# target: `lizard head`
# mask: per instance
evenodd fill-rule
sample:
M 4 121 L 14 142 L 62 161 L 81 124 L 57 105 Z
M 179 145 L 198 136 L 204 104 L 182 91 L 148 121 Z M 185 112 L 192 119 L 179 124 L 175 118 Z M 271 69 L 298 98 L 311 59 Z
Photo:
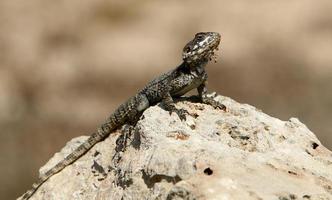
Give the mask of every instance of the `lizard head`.
M 183 61 L 187 63 L 194 63 L 209 60 L 211 60 L 214 55 L 214 50 L 218 50 L 218 46 L 220 42 L 221 38 L 220 34 L 215 32 L 200 32 L 195 35 L 194 39 L 187 43 L 183 50 Z

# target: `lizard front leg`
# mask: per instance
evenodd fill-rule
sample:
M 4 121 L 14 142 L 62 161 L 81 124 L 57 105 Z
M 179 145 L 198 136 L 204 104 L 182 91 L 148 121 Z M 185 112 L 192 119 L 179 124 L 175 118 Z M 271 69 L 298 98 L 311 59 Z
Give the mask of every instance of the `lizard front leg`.
M 167 91 L 163 97 L 162 102 L 165 110 L 169 111 L 170 115 L 171 114 L 174 112 L 178 115 L 181 120 L 186 120 L 186 115 L 189 114 L 188 111 L 187 111 L 183 109 L 177 109 L 174 104 L 174 102 L 172 96 L 171 97 L 169 90 L 168 93 Z
M 226 110 L 226 106 L 215 100 L 214 99 L 213 97 L 208 97 L 207 95 L 207 91 L 206 82 L 203 82 L 197 89 L 200 101 L 203 103 L 213 106 L 215 108 L 221 109 L 222 110 Z

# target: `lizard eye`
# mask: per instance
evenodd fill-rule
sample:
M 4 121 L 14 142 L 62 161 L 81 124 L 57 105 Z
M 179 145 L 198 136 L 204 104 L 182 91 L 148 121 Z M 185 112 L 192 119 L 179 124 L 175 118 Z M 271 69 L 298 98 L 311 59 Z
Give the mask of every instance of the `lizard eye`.
M 201 41 L 201 39 L 202 41 L 204 37 L 202 35 L 198 35 L 197 38 L 197 40 Z

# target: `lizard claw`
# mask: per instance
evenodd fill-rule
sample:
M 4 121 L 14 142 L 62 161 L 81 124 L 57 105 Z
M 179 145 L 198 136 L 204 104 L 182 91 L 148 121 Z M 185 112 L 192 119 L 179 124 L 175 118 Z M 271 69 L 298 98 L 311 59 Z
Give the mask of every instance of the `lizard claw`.
M 186 121 L 186 115 L 189 115 L 189 112 L 186 110 L 182 109 L 178 109 L 176 112 L 179 117 L 181 120 L 182 121 Z
M 170 111 L 169 112 L 170 115 L 174 112 L 177 114 L 181 121 L 186 121 L 186 115 L 189 115 L 189 112 L 187 110 L 181 109 L 174 109 Z
M 221 110 L 226 111 L 226 106 L 223 104 L 217 101 L 212 98 L 208 97 L 204 97 L 206 98 L 203 98 L 202 102 L 206 104 L 210 105 L 216 109 L 220 109 Z
M 226 106 L 225 105 L 220 103 L 221 102 L 213 101 L 213 103 L 209 104 L 215 108 L 215 109 L 219 109 L 225 111 L 226 111 Z

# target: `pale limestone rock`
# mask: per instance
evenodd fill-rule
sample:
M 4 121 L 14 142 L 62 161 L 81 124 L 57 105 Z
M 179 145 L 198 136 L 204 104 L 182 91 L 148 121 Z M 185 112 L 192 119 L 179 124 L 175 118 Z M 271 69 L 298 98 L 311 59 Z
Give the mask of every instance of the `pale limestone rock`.
M 181 121 L 175 113 L 171 115 L 158 106 L 153 106 L 145 111 L 132 134 L 127 140 L 127 146 L 124 150 L 120 145 L 116 146 L 116 140 L 120 144 L 120 132 L 113 133 L 108 138 L 94 146 L 91 150 L 77 161 L 49 179 L 46 183 L 41 186 L 31 199 L 65 200 L 67 199 L 84 200 L 157 199 L 213 199 L 217 200 L 267 199 L 285 200 L 302 199 L 315 200 L 322 199 L 332 199 L 332 153 L 321 144 L 313 133 L 295 117 L 285 122 L 272 117 L 249 105 L 238 103 L 227 97 L 219 96 L 215 98 L 228 107 L 226 111 L 213 109 L 211 106 L 183 101 L 177 102 L 177 107 L 186 109 L 190 114 L 185 121 Z M 41 174 L 50 168 L 84 141 L 88 137 L 79 137 L 71 141 L 40 170 Z

